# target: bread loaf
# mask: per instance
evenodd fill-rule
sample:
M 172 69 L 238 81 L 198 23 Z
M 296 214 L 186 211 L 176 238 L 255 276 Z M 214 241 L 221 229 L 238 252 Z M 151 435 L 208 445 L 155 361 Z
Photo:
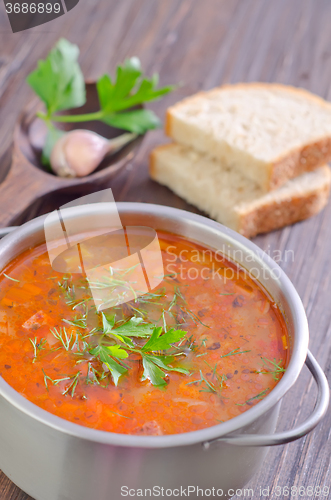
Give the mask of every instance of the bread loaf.
M 222 163 L 218 160 L 212 159 L 186 146 L 172 143 L 158 147 L 151 152 L 150 174 L 153 179 L 167 186 L 188 202 L 196 206 L 214 219 L 248 237 L 252 237 L 259 233 L 267 232 L 309 217 L 317 213 L 326 205 L 330 188 L 331 176 L 329 167 L 325 165 L 289 181 L 280 188 L 269 193 L 264 193 L 261 187 L 251 179 L 244 176 L 238 169 L 234 169 L 231 164 Z

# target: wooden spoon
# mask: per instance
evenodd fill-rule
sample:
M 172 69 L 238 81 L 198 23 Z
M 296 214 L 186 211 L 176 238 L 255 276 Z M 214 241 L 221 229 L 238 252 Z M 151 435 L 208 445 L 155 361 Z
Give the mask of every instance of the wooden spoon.
M 41 161 L 41 155 L 42 145 L 45 138 L 46 131 L 43 121 L 36 117 L 35 113 L 41 101 L 34 101 L 22 114 L 17 123 L 14 133 L 12 161 L 9 173 L 0 186 L 0 226 L 4 227 L 14 223 L 37 200 L 51 193 L 60 193 L 73 194 L 78 196 L 103 189 L 109 185 L 108 183 L 133 157 L 144 136 L 140 136 L 118 152 L 107 157 L 92 174 L 82 178 L 63 178 L 55 176 L 52 172 L 46 170 Z M 118 136 L 124 132 L 99 122 L 84 122 L 77 124 L 58 124 L 59 128 L 66 131 L 78 128 L 94 131 L 108 139 Z M 85 105 L 77 110 L 71 110 L 69 114 L 77 114 L 95 112 L 98 108 L 98 100 L 95 83 L 87 83 L 86 87 L 87 93 L 87 101 Z

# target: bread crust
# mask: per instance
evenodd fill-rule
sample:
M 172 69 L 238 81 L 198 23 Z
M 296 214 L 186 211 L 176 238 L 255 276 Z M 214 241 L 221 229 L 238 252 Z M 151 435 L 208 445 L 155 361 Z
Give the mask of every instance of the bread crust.
M 199 100 L 202 96 L 209 95 L 213 93 L 218 93 L 223 90 L 228 89 L 235 89 L 255 88 L 270 89 L 268 90 L 276 89 L 281 90 L 298 95 L 299 94 L 308 99 L 314 101 L 321 106 L 327 108 L 331 111 L 331 103 L 327 101 L 321 97 L 303 88 L 286 85 L 278 83 L 256 82 L 239 82 L 241 83 L 229 84 L 225 84 L 214 88 L 207 91 L 200 91 L 192 95 L 185 98 L 168 108 L 167 115 L 168 119 L 168 113 L 175 108 L 179 108 L 186 104 L 187 102 L 195 100 Z
M 266 165 L 268 181 L 264 187 L 266 192 L 274 190 L 285 184 L 289 180 L 294 178 L 305 172 L 311 171 L 331 161 L 331 136 L 326 137 L 321 137 L 320 140 L 305 144 L 301 147 L 288 151 L 283 155 Z M 300 95 L 306 99 L 310 100 L 327 109 L 331 112 L 331 104 L 320 97 L 302 88 L 298 88 L 281 84 L 256 82 L 247 83 L 227 84 L 215 88 L 209 91 L 201 91 L 180 101 L 168 109 L 166 114 L 165 129 L 166 136 L 172 137 L 173 111 L 187 105 L 187 103 L 193 102 L 208 94 L 218 93 L 226 89 L 230 89 L 261 88 L 271 90 L 281 90 L 285 92 Z
M 320 212 L 327 204 L 330 191 L 330 183 L 322 188 L 303 197 L 301 196 L 294 197 L 283 201 L 275 207 L 274 205 L 264 206 L 254 210 L 250 213 L 241 216 L 238 229 L 238 232 L 248 238 L 252 238 L 258 234 L 269 232 L 308 218 Z
M 314 170 L 322 165 L 331 161 L 331 137 L 327 137 L 298 149 L 292 151 L 278 161 L 271 164 L 270 169 L 270 179 L 269 184 L 270 190 L 276 189 L 288 181 L 306 172 Z

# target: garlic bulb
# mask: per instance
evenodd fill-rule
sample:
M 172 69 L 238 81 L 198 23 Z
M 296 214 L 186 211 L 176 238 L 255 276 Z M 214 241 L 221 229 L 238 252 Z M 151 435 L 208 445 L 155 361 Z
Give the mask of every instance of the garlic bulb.
M 115 152 L 129 142 L 136 138 L 137 134 L 126 133 L 113 139 L 108 140 L 94 132 L 86 130 L 77 129 L 67 133 L 60 138 L 56 143 L 53 148 L 50 159 L 52 169 L 58 176 L 65 177 L 82 177 L 88 175 L 94 171 L 105 157 L 110 154 Z

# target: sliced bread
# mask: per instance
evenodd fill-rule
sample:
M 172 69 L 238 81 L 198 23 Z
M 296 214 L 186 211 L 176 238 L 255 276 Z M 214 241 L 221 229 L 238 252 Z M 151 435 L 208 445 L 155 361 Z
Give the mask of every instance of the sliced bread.
M 205 92 L 200 92 L 168 108 L 166 124 L 166 133 L 176 142 L 193 148 L 232 166 L 254 181 L 266 192 L 275 189 L 284 184 L 290 179 L 316 168 L 331 160 L 331 104 L 305 90 L 278 84 L 254 83 L 227 85 Z
M 247 237 L 252 237 L 259 233 L 267 232 L 309 217 L 317 213 L 326 205 L 330 188 L 331 176 L 329 167 L 325 165 L 311 172 L 305 173 L 293 180 L 288 181 L 285 185 L 275 191 L 265 194 L 257 184 L 240 173 L 229 165 L 222 165 L 219 161 L 209 158 L 185 146 L 172 143 L 160 146 L 152 151 L 150 165 L 150 174 L 153 179 L 165 185 L 187 201 L 217 220 Z

